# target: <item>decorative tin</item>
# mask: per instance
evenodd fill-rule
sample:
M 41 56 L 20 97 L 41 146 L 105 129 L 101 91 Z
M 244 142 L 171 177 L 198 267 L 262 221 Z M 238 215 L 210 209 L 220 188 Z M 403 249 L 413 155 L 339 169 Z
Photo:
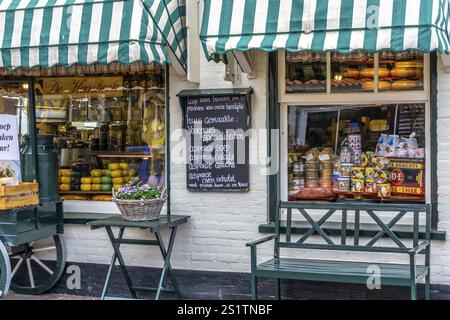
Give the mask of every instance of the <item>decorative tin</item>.
M 368 167 L 366 168 L 365 169 L 365 181 L 368 182 L 373 182 L 371 183 L 375 182 L 374 178 L 375 170 L 374 168 Z
M 352 170 L 352 175 L 351 173 L 352 180 L 363 180 L 364 182 L 365 174 L 365 169 L 361 167 L 353 167 Z
M 377 186 L 375 182 L 367 182 L 366 180 L 365 185 L 365 192 L 368 193 L 377 193 Z
M 351 187 L 351 180 L 348 178 L 339 178 L 338 181 L 338 191 L 341 192 L 349 192 Z
M 345 177 L 349 178 L 351 177 L 352 169 L 354 166 L 354 164 L 352 163 L 341 163 L 340 168 L 340 175 L 343 179 Z
M 379 184 L 377 185 L 378 197 L 383 198 L 387 198 L 391 196 L 391 184 Z
M 397 194 L 417 196 L 424 196 L 425 192 L 425 163 L 423 159 L 408 159 L 392 158 L 391 161 L 392 170 L 390 175 L 391 177 L 392 193 Z
M 374 179 L 375 183 L 379 184 L 383 184 L 389 181 L 389 174 L 387 171 L 383 170 L 376 170 L 374 174 Z
M 352 180 L 351 185 L 351 192 L 358 193 L 360 193 L 364 191 L 364 179 L 360 180 Z

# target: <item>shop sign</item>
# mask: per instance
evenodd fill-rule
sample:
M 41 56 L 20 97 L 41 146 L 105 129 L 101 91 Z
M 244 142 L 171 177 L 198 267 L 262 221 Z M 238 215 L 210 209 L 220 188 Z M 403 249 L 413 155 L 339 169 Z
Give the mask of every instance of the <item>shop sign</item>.
M 250 121 L 249 99 L 247 95 L 231 94 L 227 95 L 206 95 L 181 97 L 181 102 L 184 113 L 184 125 L 190 138 L 187 169 L 187 189 L 191 191 L 212 192 L 244 192 L 249 191 L 249 148 L 248 133 Z
M 424 188 L 424 160 L 420 159 L 396 158 L 391 158 L 391 179 L 392 193 L 403 194 L 408 195 L 423 196 L 425 191 Z
M 20 182 L 21 177 L 20 164 L 20 158 L 18 136 L 17 116 L 8 115 L 0 115 L 0 180 L 8 184 Z
M 107 96 L 121 96 L 123 92 L 123 77 L 57 77 L 43 78 L 42 95 L 65 96 L 70 96 L 74 98 L 81 97 L 86 97 L 86 95 L 95 94 L 101 94 Z

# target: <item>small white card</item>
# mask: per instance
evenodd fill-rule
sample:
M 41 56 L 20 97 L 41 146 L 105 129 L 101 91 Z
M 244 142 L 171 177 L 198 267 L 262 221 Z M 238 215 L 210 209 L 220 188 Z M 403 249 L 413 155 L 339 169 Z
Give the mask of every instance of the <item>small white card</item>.
M 18 184 L 21 180 L 20 155 L 19 149 L 17 117 L 12 115 L 0 115 L 0 181 L 9 184 Z

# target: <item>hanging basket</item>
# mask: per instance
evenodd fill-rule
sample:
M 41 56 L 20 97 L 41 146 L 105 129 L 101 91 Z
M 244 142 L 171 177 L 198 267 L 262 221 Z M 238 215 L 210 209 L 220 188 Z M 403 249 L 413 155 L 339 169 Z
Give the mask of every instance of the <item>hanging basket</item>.
M 115 202 L 121 213 L 124 220 L 131 221 L 149 221 L 159 219 L 162 209 L 166 201 L 167 197 L 164 191 L 160 199 L 138 200 L 128 200 L 116 199 L 114 191 L 113 192 L 113 202 Z

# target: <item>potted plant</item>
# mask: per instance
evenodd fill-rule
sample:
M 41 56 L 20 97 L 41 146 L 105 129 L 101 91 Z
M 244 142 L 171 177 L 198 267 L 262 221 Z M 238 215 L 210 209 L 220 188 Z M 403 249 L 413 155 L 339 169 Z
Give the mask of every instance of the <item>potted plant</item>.
M 123 187 L 113 191 L 113 200 L 116 204 L 121 212 L 123 219 L 130 221 L 148 221 L 158 219 L 167 197 L 166 195 L 165 188 L 161 188 L 160 186 L 152 186 L 148 184 L 141 184 L 143 183 L 135 185 L 129 184 Z

